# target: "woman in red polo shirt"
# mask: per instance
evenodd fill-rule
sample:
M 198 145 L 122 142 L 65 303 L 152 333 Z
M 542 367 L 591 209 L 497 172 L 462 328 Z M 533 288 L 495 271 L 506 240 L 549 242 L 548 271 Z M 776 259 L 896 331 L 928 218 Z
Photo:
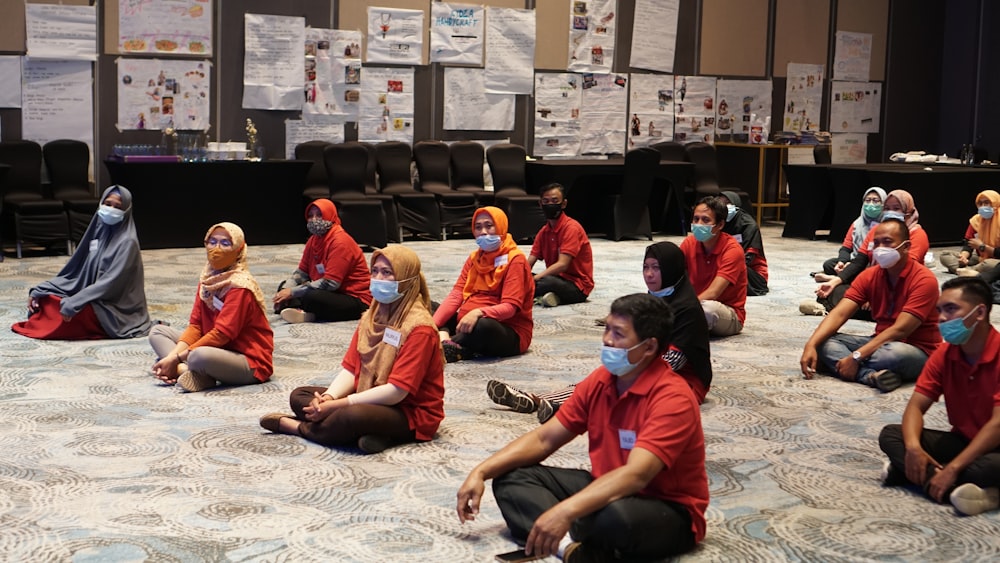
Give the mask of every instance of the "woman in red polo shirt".
M 202 272 L 188 327 L 182 332 L 164 325 L 155 325 L 149 334 L 149 341 L 158 358 L 152 369 L 154 375 L 168 385 L 178 384 L 189 393 L 213 388 L 220 382 L 226 385 L 242 385 L 266 382 L 273 372 L 273 334 L 266 316 L 266 307 L 262 291 L 247 267 L 247 247 L 242 229 L 233 223 L 223 222 L 212 226 L 204 238 L 209 261 Z

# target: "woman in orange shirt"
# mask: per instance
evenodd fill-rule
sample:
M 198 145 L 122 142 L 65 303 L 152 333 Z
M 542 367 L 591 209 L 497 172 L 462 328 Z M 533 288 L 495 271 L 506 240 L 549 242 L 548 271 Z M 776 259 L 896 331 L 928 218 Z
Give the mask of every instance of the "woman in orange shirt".
M 267 319 L 263 293 L 247 267 L 247 247 L 242 229 L 233 223 L 223 222 L 212 226 L 204 239 L 209 260 L 202 272 L 188 327 L 182 332 L 164 325 L 156 325 L 150 332 L 149 341 L 158 358 L 152 369 L 154 375 L 168 385 L 177 384 L 190 393 L 213 388 L 220 382 L 227 385 L 242 385 L 266 382 L 273 373 L 273 334 Z

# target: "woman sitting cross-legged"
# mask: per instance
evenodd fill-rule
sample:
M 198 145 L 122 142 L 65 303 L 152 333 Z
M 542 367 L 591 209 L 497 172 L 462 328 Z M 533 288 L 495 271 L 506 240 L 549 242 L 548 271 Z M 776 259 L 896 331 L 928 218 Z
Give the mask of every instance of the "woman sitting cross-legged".
M 164 325 L 157 325 L 150 331 L 149 342 L 158 358 L 152 369 L 154 375 L 168 385 L 177 384 L 187 392 L 196 392 L 216 387 L 219 381 L 227 385 L 243 385 L 261 383 L 268 380 L 273 372 L 273 334 L 267 318 L 263 293 L 247 267 L 247 247 L 242 229 L 233 223 L 223 222 L 212 226 L 204 238 L 209 261 L 203 270 L 187 328 L 182 332 Z
M 342 368 L 328 387 L 300 387 L 291 392 L 290 403 L 294 415 L 274 413 L 263 416 L 259 425 L 272 432 L 296 435 L 326 446 L 356 446 L 366 453 L 377 453 L 399 444 L 431 440 L 444 417 L 444 362 L 437 330 L 429 311 L 429 294 L 418 257 L 406 247 L 395 245 L 373 252 L 371 260 L 371 292 L 375 301 L 361 319 L 342 362 Z

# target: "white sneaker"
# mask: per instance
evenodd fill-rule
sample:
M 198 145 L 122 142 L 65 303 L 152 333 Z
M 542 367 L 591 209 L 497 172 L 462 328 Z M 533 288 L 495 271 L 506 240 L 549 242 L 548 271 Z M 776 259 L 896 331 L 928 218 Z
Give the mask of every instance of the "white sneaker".
M 287 322 L 293 324 L 315 321 L 315 316 L 313 313 L 309 313 L 297 308 L 286 308 L 280 314 L 281 318 Z
M 966 483 L 954 489 L 950 496 L 950 501 L 957 511 L 963 514 L 970 516 L 997 509 L 1000 505 L 1000 490 L 996 487 L 982 488 L 972 483 Z
M 813 298 L 807 299 L 800 302 L 799 309 L 802 314 L 816 316 L 824 316 L 827 312 L 825 307 Z

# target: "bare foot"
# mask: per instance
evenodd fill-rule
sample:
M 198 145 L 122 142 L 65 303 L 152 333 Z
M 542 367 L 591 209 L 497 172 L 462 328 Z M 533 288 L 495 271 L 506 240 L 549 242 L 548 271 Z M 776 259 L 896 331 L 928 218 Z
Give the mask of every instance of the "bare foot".
M 824 273 L 818 273 L 814 275 L 814 280 L 818 283 L 824 283 L 832 280 L 834 276 L 828 275 Z

